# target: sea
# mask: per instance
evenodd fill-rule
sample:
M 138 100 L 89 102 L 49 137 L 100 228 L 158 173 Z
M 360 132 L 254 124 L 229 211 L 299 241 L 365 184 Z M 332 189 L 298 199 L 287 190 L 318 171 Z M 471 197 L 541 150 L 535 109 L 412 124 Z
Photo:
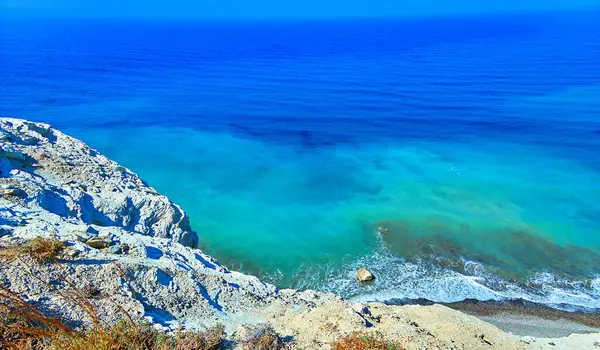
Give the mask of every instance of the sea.
M 426 299 L 439 302 L 521 299 L 569 310 L 600 309 L 600 11 L 463 16 L 459 17 L 283 20 L 68 19 L 5 17 L 0 23 L 0 115 L 46 122 L 83 141 L 133 171 L 186 210 L 200 242 L 199 247 L 230 268 L 253 274 L 278 286 L 334 292 L 354 300 Z M 366 266 L 377 278 L 368 284 L 356 281 L 356 270 Z

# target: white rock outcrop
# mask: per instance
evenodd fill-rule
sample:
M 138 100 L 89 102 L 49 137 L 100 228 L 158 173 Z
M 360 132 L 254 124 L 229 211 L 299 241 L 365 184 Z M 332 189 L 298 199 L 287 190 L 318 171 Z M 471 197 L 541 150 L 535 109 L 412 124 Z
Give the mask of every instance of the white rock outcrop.
M 134 173 L 103 156 L 80 141 L 66 135 L 42 123 L 35 123 L 17 119 L 3 118 L 0 121 L 0 176 L 3 188 L 3 207 L 14 206 L 21 208 L 20 213 L 24 215 L 25 210 L 42 215 L 47 212 L 55 214 L 67 220 L 103 227 L 118 227 L 128 231 L 151 236 L 169 238 L 184 245 L 195 246 L 197 238 L 190 228 L 188 217 L 182 209 L 152 188 L 148 186 Z

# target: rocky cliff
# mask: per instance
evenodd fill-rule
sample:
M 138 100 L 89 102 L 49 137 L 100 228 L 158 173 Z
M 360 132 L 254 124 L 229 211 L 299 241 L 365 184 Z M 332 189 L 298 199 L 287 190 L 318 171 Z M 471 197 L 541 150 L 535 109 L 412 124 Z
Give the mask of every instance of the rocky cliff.
M 2 194 L 7 206 L 14 206 L 22 220 L 39 221 L 53 214 L 68 222 L 75 222 L 103 227 L 117 227 L 130 232 L 159 237 L 169 238 L 184 245 L 193 246 L 197 237 L 192 233 L 187 216 L 182 209 L 167 198 L 146 185 L 136 174 L 108 159 L 78 140 L 67 136 L 45 124 L 28 122 L 21 120 L 4 118 L 0 120 L 0 175 L 3 179 L 2 184 Z M 39 214 L 36 220 L 26 218 L 26 212 Z

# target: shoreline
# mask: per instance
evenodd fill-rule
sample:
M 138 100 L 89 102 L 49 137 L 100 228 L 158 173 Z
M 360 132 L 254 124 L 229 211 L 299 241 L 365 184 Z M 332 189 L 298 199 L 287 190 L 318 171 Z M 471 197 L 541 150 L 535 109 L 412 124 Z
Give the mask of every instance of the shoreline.
M 600 332 L 600 310 L 586 311 L 569 311 L 557 309 L 543 304 L 534 303 L 520 299 L 497 301 L 483 301 L 472 299 L 450 303 L 438 303 L 424 299 L 415 300 L 395 300 L 385 303 L 389 305 L 417 305 L 426 306 L 439 304 L 476 317 L 493 325 L 506 332 L 519 336 L 525 336 L 545 338 L 555 338 L 566 337 L 572 334 L 587 334 Z
M 572 334 L 587 334 L 600 332 L 600 312 L 566 311 L 552 308 L 548 306 L 519 300 L 497 301 L 485 301 L 465 300 L 465 301 L 443 305 L 479 318 L 496 326 L 504 331 L 515 335 L 545 338 L 557 338 L 566 337 Z

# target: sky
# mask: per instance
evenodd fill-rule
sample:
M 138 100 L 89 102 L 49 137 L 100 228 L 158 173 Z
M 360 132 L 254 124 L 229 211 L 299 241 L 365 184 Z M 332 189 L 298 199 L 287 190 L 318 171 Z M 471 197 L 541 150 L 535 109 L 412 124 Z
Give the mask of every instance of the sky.
M 244 18 L 248 19 L 259 18 L 315 18 L 384 17 L 429 16 L 541 11 L 574 10 L 592 7 L 600 7 L 600 0 L 0 0 L 0 9 L 9 15 L 40 15 L 54 17 L 127 17 L 186 18 L 231 19 Z

